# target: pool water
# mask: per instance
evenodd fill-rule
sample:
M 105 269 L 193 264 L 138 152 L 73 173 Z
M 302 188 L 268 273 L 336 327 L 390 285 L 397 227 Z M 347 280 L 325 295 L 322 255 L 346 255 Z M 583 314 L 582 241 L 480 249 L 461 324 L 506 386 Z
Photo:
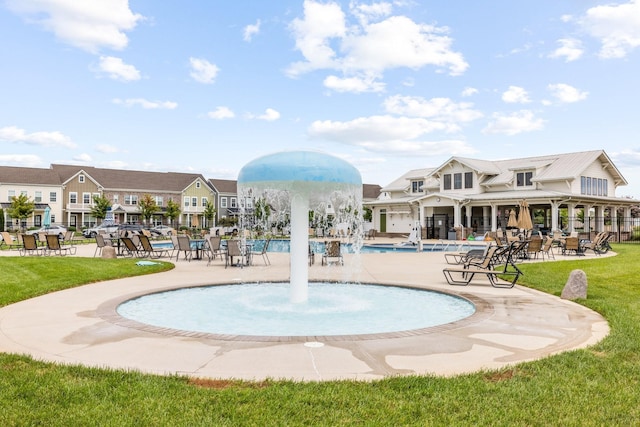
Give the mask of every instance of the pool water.
M 420 329 L 457 321 L 472 315 L 476 307 L 466 299 L 438 292 L 391 286 L 349 283 L 329 283 L 321 282 L 309 284 L 309 300 L 305 303 L 293 304 L 288 301 L 289 283 L 264 283 L 232 284 L 187 288 L 143 296 L 121 304 L 117 310 L 121 316 L 143 323 L 172 329 L 220 334 L 259 336 L 327 336 L 380 333 Z

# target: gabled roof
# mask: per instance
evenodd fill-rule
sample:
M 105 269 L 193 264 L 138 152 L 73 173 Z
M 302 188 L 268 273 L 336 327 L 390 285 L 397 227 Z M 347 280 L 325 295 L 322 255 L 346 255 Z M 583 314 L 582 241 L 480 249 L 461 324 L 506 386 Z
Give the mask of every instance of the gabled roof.
M 182 192 L 199 179 L 204 185 L 209 185 L 207 180 L 200 174 L 190 173 L 139 171 L 116 169 L 109 169 L 97 168 L 89 166 L 65 165 L 52 165 L 52 169 L 58 172 L 64 183 L 81 171 L 87 174 L 97 183 L 104 188 L 113 190 L 124 189 L 135 191 L 166 192 Z
M 380 194 L 381 190 L 380 186 L 376 184 L 364 184 L 362 185 L 363 189 L 363 200 L 370 200 L 377 199 L 377 198 Z
M 391 192 L 392 191 L 403 191 L 407 189 L 410 185 L 411 179 L 416 179 L 425 178 L 431 174 L 434 169 L 432 168 L 422 168 L 420 169 L 414 169 L 407 172 L 397 179 L 382 188 L 381 191 Z
M 14 167 L 8 166 L 0 166 L 0 184 L 22 184 L 29 185 L 52 186 L 60 186 L 62 182 L 58 174 L 51 169 L 37 168 Z
M 432 177 L 445 170 L 442 170 L 453 161 L 458 162 L 487 177 L 480 184 L 485 185 L 505 185 L 511 183 L 514 177 L 514 171 L 535 169 L 537 171 L 532 181 L 543 182 L 574 179 L 579 176 L 596 161 L 600 161 L 605 168 L 611 173 L 615 181 L 615 185 L 626 185 L 627 182 L 608 156 L 603 150 L 588 151 L 512 159 L 490 161 L 457 157 L 452 157 L 432 171 Z
M 209 182 L 218 193 L 226 193 L 237 194 L 237 181 L 235 180 L 213 179 L 210 179 Z

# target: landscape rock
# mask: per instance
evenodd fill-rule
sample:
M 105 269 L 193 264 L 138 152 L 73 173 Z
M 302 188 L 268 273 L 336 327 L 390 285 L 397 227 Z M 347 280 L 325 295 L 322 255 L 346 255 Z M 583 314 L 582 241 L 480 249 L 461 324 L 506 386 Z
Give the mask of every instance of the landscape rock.
M 107 259 L 113 259 L 117 258 L 115 248 L 110 246 L 104 246 L 102 250 L 101 257 Z
M 581 270 L 577 269 L 572 271 L 565 285 L 561 294 L 561 298 L 570 300 L 581 299 L 587 299 L 587 277 L 585 272 Z

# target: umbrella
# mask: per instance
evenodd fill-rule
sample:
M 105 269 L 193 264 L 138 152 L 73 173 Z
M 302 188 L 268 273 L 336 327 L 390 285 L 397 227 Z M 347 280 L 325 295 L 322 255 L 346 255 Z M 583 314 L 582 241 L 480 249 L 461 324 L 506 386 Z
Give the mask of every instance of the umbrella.
M 508 227 L 516 228 L 518 227 L 518 223 L 515 210 L 511 209 L 509 215 L 507 226 Z
M 519 228 L 526 230 L 531 230 L 533 227 L 528 203 L 523 200 L 520 205 L 520 210 L 517 223 Z
M 43 226 L 48 227 L 51 225 L 51 210 L 49 206 L 47 206 L 44 211 L 44 213 Z

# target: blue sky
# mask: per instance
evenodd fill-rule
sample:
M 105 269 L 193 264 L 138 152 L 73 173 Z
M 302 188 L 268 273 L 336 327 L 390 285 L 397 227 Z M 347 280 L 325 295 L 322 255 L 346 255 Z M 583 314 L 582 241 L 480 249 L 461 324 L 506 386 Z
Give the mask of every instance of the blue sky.
M 581 0 L 495 1 L 382 1 L 378 2 L 295 0 L 266 1 L 48 0 L 0 0 L 0 165 L 46 167 L 53 163 L 74 163 L 110 168 L 202 173 L 207 178 L 236 179 L 239 169 L 254 158 L 281 150 L 316 149 L 346 159 L 359 169 L 365 182 L 386 185 L 410 169 L 438 166 L 453 155 L 491 160 L 599 149 L 605 149 L 630 184 L 617 190 L 617 195 L 640 198 L 640 115 L 637 101 L 640 97 L 640 0 L 615 2 Z

